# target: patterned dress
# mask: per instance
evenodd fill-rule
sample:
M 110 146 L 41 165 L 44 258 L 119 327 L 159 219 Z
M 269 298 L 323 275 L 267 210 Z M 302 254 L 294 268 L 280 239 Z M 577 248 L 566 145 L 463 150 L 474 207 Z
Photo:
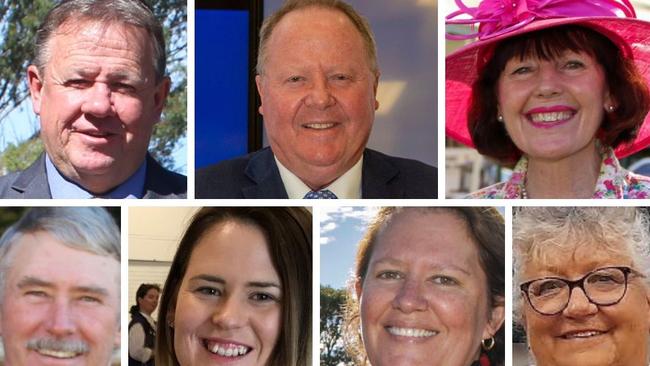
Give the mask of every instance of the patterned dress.
M 601 147 L 602 162 L 599 175 L 592 198 L 597 199 L 609 198 L 616 199 L 645 199 L 650 197 L 650 177 L 640 175 L 627 171 L 621 166 L 612 149 L 608 147 Z M 528 158 L 523 156 L 516 165 L 510 178 L 506 181 L 498 183 L 484 188 L 470 194 L 467 198 L 482 199 L 517 199 L 522 198 L 522 193 L 525 182 L 528 165 Z

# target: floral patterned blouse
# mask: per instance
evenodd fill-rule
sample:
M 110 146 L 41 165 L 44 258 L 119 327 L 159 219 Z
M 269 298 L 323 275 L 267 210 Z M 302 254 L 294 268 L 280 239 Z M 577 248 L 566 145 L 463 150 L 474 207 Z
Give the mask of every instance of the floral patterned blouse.
M 602 152 L 603 159 L 601 165 L 600 173 L 596 184 L 595 191 L 592 198 L 597 199 L 606 198 L 619 199 L 623 198 L 630 199 L 643 199 L 650 198 L 650 177 L 643 176 L 625 170 L 620 164 L 611 148 L 604 148 Z M 522 189 L 525 182 L 528 164 L 528 158 L 523 156 L 516 165 L 510 178 L 506 181 L 489 186 L 470 194 L 467 198 L 484 199 L 517 199 L 522 198 Z

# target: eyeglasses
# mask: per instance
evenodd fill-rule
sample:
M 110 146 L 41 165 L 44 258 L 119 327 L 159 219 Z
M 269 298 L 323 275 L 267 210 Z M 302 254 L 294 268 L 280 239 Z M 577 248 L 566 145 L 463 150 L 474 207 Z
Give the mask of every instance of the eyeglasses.
M 529 303 L 534 310 L 543 315 L 555 315 L 561 313 L 568 305 L 572 291 L 576 287 L 580 288 L 591 303 L 601 306 L 608 306 L 616 304 L 626 295 L 629 273 L 638 273 L 628 267 L 603 267 L 588 273 L 580 279 L 572 281 L 557 277 L 548 277 L 532 280 L 521 284 L 520 289 L 525 295 Z

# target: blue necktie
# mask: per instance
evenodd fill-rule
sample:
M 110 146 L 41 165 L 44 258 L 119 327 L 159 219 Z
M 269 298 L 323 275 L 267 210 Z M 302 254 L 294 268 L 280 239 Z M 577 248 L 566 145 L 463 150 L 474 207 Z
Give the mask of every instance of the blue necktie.
M 338 198 L 334 193 L 327 189 L 316 191 L 311 191 L 307 193 L 304 197 L 304 199 L 336 199 Z

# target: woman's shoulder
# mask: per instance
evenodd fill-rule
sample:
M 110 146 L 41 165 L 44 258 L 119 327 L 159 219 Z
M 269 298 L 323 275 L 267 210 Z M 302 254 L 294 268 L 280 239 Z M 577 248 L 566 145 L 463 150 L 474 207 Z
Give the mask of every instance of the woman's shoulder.
M 500 182 L 483 188 L 477 191 L 468 194 L 465 198 L 472 199 L 499 199 L 508 198 L 506 189 L 507 183 L 505 180 L 504 182 Z
M 641 175 L 628 171 L 626 175 L 626 183 L 625 198 L 634 199 L 645 199 L 650 198 L 650 177 Z

